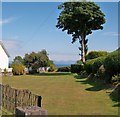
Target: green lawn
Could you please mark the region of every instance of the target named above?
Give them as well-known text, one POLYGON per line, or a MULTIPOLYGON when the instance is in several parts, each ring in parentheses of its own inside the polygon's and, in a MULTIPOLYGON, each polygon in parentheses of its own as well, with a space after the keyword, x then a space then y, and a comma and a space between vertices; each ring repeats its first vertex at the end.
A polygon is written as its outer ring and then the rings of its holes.
POLYGON ((48 73, 50 74, 34 75, 15 76, 13 77, 4 77, 2 81, 4 85, 5 84, 9 84, 13 87, 24 89, 28 89, 32 91, 33 93, 41 95, 43 99, 42 100, 42 107, 46 109, 47 109, 49 115, 117 115, 118 113, 118 107, 114 105, 117 104, 111 100, 109 96, 109 93, 106 93, 106 90, 102 89, 102 87, 100 86, 94 87, 93 84, 88 84, 86 81, 86 79, 76 79, 73 75, 69 73, 57 74, 52 74, 48 73))

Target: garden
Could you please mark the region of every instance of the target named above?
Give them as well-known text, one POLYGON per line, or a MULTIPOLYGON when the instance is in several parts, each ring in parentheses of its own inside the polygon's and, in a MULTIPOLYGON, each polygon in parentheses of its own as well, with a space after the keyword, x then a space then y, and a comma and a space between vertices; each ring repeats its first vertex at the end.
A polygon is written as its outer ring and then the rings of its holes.
POLYGON ((48 112, 49 115, 117 115, 118 113, 118 109, 117 102, 112 100, 109 95, 112 90, 110 89, 105 89, 105 87, 92 82, 88 82, 86 78, 79 79, 79 77, 75 74, 65 73, 67 74, 59 74, 55 73, 47 74, 48 73, 40 75, 28 75, 14 76, 10 78, 8 77, 4 77, 3 80, 3 84, 8 84, 13 87, 20 89, 28 89, 32 91, 34 93, 42 96, 42 108, 45 108, 48 112))
MULTIPOLYGON (((103 24, 106 22, 105 15, 100 9, 100 8, 96 3, 92 2, 65 2, 58 6, 58 9, 62 11, 57 19, 58 20, 56 27, 65 31, 69 35, 71 35, 72 43, 78 41, 80 47, 78 47, 79 50, 80 60, 77 60, 75 63, 68 66, 60 67, 56 67, 53 60, 49 59, 48 52, 44 49, 37 52, 26 53, 23 57, 19 56, 15 57, 10 65, 13 75, 9 75, 5 69, 3 74, 2 81, 3 85, 9 85, 14 88, 25 90, 26 89, 37 95, 42 96, 42 107, 48 111, 48 115, 119 115, 120 99, 120 48, 117 49, 111 52, 103 51, 96 51, 88 51, 88 44, 87 46, 88 41, 87 36, 96 30, 103 29, 103 24)), ((8 110, 3 114, 9 114, 8 110)))

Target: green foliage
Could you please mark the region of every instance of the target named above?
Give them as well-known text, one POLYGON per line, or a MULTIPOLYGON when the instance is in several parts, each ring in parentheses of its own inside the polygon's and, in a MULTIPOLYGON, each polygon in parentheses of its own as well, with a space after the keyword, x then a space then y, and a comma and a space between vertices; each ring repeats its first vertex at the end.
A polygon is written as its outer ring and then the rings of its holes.
POLYGON ((37 73, 37 69, 40 67, 47 67, 51 65, 52 63, 49 59, 48 55, 46 51, 47 50, 43 50, 37 53, 33 52, 29 54, 26 54, 24 58, 24 62, 27 67, 30 68, 31 67, 34 71, 35 72, 36 71, 37 73))
POLYGON ((98 70, 96 74, 97 77, 101 79, 105 80, 105 78, 106 74, 105 69, 103 65, 101 65, 98 70))
POLYGON ((103 56, 107 56, 109 53, 105 51, 93 51, 89 52, 86 56, 87 61, 89 59, 93 59, 103 56))
POLYGON ((112 77, 112 81, 114 85, 115 83, 115 85, 119 83, 120 83, 120 74, 118 74, 113 76, 112 77))
POLYGON ((113 101, 118 103, 118 107, 120 107, 120 83, 118 83, 115 87, 110 94, 110 97, 113 101))
POLYGON ((24 61, 21 56, 16 56, 13 61, 15 63, 24 64, 24 61))
POLYGON ((87 51, 88 47, 87 46, 88 39, 86 39, 86 36, 92 33, 92 30, 96 30, 103 29, 102 23, 103 25, 105 22, 105 17, 104 13, 100 10, 100 8, 96 3, 92 2, 65 2, 58 6, 58 9, 62 10, 59 16, 58 21, 56 26, 58 29, 62 29, 62 31, 67 31, 67 35, 68 34, 72 35, 72 43, 73 43, 79 39, 79 43, 81 44, 81 48, 80 46, 79 49, 81 52, 81 58, 84 63, 85 61, 85 55, 87 51))
POLYGON ((112 76, 117 74, 120 73, 120 49, 119 51, 115 51, 109 54, 106 58, 104 62, 104 66, 109 75, 112 77, 112 76))
POLYGON ((71 72, 74 73, 80 73, 83 69, 83 64, 71 64, 71 72))
POLYGON ((79 78, 87 78, 88 76, 87 72, 84 70, 83 70, 78 74, 79 76, 79 78))
POLYGON ((13 63, 11 66, 12 69, 13 67, 13 74, 16 75, 23 75, 24 73, 25 66, 21 64, 17 63, 13 63))
POLYGON ((96 58, 92 66, 92 71, 93 73, 97 73, 97 72, 101 65, 103 65, 104 61, 106 57, 102 56, 104 57, 100 57, 96 58))
POLYGON ((92 2, 65 2, 59 6, 58 5, 58 9, 62 10, 62 11, 59 16, 57 25, 56 25, 57 27, 62 29, 63 31, 67 30, 67 33, 70 34, 75 34, 71 36, 73 36, 73 42, 75 38, 76 39, 77 36, 84 32, 85 34, 86 35, 91 34, 93 29, 94 30, 103 29, 103 27, 101 25, 105 23, 105 19, 104 16, 105 16, 100 9, 100 8, 96 3, 92 2))
POLYGON ((88 74, 92 73, 92 69, 93 63, 97 60, 95 59, 90 59, 92 60, 87 60, 84 65, 84 68, 88 74))
POLYGON ((53 61, 50 60, 49 67, 50 65, 50 69, 47 71, 51 72, 55 71, 56 67, 53 61))
POLYGON ((76 64, 82 64, 84 63, 80 60, 78 60, 77 59, 76 64))
POLYGON ((70 67, 69 66, 67 67, 59 67, 57 70, 57 72, 70 72, 70 67))

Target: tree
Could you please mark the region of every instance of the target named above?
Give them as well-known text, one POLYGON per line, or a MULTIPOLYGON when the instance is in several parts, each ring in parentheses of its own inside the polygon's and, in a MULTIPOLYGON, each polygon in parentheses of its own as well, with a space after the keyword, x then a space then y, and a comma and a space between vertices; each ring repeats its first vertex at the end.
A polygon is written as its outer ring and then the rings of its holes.
POLYGON ((16 56, 13 61, 15 63, 24 64, 24 61, 21 56, 16 56))
POLYGON ((79 50, 81 51, 80 56, 81 54, 81 59, 84 64, 85 60, 85 56, 87 52, 88 48, 87 45, 88 39, 86 39, 86 36, 92 33, 93 30, 103 29, 102 23, 103 25, 105 22, 104 13, 101 11, 99 6, 93 2, 65 2, 58 6, 58 9, 62 10, 57 20, 58 20, 56 27, 59 29, 62 29, 62 31, 67 31, 67 34, 71 34, 72 36, 72 43, 76 42, 78 39, 80 44, 79 50))
POLYGON ((50 66, 50 61, 46 50, 41 50, 43 51, 37 52, 38 53, 33 52, 29 54, 25 54, 24 61, 24 62, 26 66, 26 67, 30 68, 30 67, 36 71, 38 71, 36 70, 40 67, 46 67, 50 66))

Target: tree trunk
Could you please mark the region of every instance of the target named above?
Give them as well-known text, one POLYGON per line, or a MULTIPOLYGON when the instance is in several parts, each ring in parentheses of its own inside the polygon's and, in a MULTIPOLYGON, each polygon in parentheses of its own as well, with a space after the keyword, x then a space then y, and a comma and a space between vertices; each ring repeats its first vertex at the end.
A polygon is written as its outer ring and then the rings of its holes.
POLYGON ((81 35, 81 58, 83 63, 85 63, 85 36, 83 35, 81 35))

